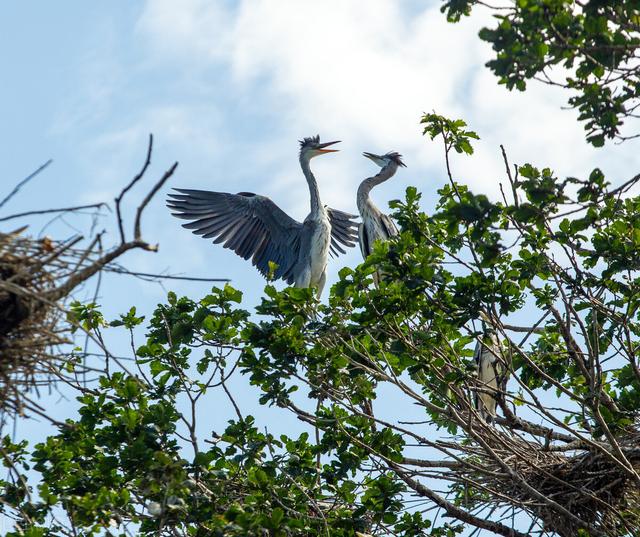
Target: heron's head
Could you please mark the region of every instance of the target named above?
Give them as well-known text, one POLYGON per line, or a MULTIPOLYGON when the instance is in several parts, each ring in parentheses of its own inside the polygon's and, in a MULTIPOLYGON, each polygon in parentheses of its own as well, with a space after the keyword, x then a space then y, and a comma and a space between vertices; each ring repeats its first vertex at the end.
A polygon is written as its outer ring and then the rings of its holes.
POLYGON ((371 160, 376 164, 382 168, 383 168, 391 164, 402 167, 406 167, 402 160, 402 155, 396 152, 392 151, 382 155, 378 155, 371 153, 367 152, 363 152, 363 155, 371 160))
POLYGON ((300 153, 301 157, 308 159, 321 155, 339 151, 336 149, 328 149, 328 147, 339 142, 339 141, 326 142, 322 143, 320 141, 319 135, 308 137, 300 141, 300 153))

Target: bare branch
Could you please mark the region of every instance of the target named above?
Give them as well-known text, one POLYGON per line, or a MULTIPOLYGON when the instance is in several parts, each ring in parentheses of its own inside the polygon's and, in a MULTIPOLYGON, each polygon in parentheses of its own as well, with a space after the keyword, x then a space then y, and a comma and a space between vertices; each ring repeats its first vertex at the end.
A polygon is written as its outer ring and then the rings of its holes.
POLYGON ((134 228, 134 240, 140 240, 141 238, 140 224, 142 213, 146 206, 157 192, 173 174, 178 166, 178 162, 175 162, 168 171, 167 170, 163 176, 150 191, 137 209, 134 228))
POLYGON ((158 279, 165 279, 185 281, 204 282, 228 282, 232 280, 226 278, 211 278, 193 277, 163 274, 159 274, 140 272, 130 271, 124 268, 112 266, 105 266, 103 270, 113 273, 147 278, 158 279))
POLYGON ((90 209, 94 208, 98 209, 104 207, 108 207, 107 203, 101 202, 98 203, 76 206, 61 208, 50 209, 29 211, 15 214, 0 218, 0 222, 23 217, 28 216, 44 214, 55 213, 72 212, 86 209, 90 209))
POLYGON ((125 239, 120 206, 121 202, 124 196, 143 176, 150 164, 153 145, 153 135, 149 134, 149 141, 147 153, 145 161, 140 171, 120 193, 115 199, 118 224, 121 239, 121 243, 125 243, 125 239))
POLYGON ((14 188, 0 203, 0 209, 15 195, 16 195, 21 188, 23 186, 29 181, 39 174, 54 161, 50 159, 42 165, 28 176, 19 182, 14 188))

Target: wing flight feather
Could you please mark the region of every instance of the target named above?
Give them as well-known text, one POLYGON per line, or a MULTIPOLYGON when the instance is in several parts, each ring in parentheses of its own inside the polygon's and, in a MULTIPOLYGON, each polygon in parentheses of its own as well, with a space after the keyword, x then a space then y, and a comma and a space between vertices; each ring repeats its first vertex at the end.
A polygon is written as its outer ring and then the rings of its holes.
MULTIPOLYGON (((182 225, 194 233, 230 249, 245 259, 252 258, 252 263, 265 277, 269 272, 269 261, 276 263, 275 277, 293 283, 293 275, 294 267, 299 257, 301 224, 287 215, 269 198, 247 192, 235 194, 189 189, 175 189, 177 193, 170 193, 167 204, 174 216, 191 221, 182 225)), ((350 236, 341 231, 342 243, 350 236)), ((342 225, 348 231, 348 226, 342 225)))
POLYGON ((354 247, 358 241, 358 224, 354 221, 358 216, 338 210, 326 207, 331 225, 331 235, 330 252, 333 257, 337 257, 340 253, 344 254, 347 252, 340 246, 354 247))

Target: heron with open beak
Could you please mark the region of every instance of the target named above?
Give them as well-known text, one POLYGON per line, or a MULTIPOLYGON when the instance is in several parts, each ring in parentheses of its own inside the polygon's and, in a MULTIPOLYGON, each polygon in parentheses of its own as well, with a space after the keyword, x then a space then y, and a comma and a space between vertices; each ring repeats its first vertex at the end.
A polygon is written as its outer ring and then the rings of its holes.
POLYGON ((357 239, 355 216, 323 205, 321 201, 317 182, 310 168, 311 158, 339 151, 333 147, 339 141, 321 142, 319 136, 303 138, 300 144, 299 161, 310 191, 310 212, 302 223, 292 218, 278 207, 270 198, 249 192, 240 192, 236 194, 188 189, 176 189, 177 193, 170 194, 167 203, 174 216, 191 221, 182 226, 201 236, 234 251, 238 255, 248 260, 266 277, 271 273, 270 263, 275 264, 274 278, 283 280, 297 287, 314 287, 320 296, 325 283, 328 254, 337 255, 346 251, 342 247, 354 247, 357 239))

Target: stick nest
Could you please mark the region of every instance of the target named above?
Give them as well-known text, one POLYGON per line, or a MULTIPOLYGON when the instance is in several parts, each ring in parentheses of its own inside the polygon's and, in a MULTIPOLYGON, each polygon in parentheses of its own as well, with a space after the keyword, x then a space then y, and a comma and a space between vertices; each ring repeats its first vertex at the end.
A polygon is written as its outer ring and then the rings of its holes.
MULTIPOLYGON (((566 537, 579 535, 580 523, 569 515, 562 513, 557 506, 561 507, 597 531, 599 535, 612 536, 627 536, 640 526, 640 487, 636 479, 609 455, 596 448, 564 453, 545 450, 542 446, 518 439, 502 437, 492 448, 513 471, 512 476, 505 472, 504 468, 492 458, 482 455, 480 465, 488 470, 487 474, 474 475, 473 479, 484 487, 512 500, 511 505, 519 503, 535 517, 543 522, 545 530, 566 537), (529 488, 523 486, 523 480, 529 488)), ((620 449, 636 471, 640 473, 640 431, 635 428, 628 431, 618 439, 620 449)))
POLYGON ((50 378, 59 369, 60 353, 54 352, 60 345, 69 342, 67 330, 60 321, 63 315, 61 305, 49 299, 58 282, 67 278, 76 264, 59 252, 62 245, 49 239, 35 240, 21 236, 20 231, 7 234, 0 232, 0 409, 11 412, 21 412, 23 396, 46 377, 50 378))

